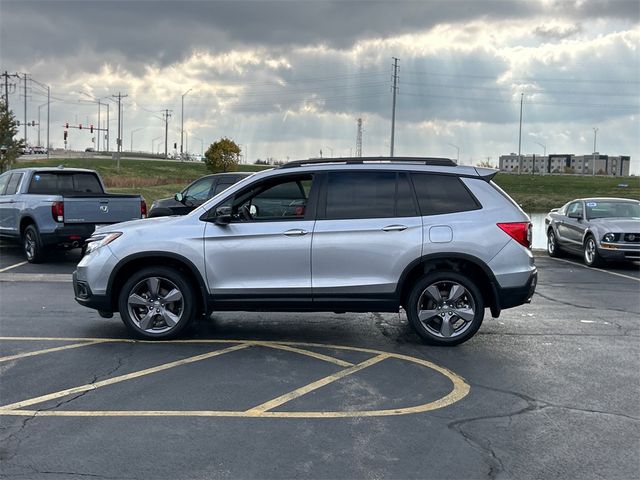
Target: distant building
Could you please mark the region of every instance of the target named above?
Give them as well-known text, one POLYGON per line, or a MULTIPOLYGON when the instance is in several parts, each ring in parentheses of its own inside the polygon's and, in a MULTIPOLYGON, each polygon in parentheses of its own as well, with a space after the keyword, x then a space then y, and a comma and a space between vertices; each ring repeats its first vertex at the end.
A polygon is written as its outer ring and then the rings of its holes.
POLYGON ((629 176, 630 162, 630 156, 614 156, 604 155, 597 152, 593 154, 579 155, 570 154, 528 155, 522 155, 520 160, 518 154, 500 155, 499 160, 499 169, 505 172, 529 174, 533 173, 548 174, 560 174, 567 173, 572 174, 593 175, 593 167, 595 162, 595 174, 599 175, 622 176, 629 176))

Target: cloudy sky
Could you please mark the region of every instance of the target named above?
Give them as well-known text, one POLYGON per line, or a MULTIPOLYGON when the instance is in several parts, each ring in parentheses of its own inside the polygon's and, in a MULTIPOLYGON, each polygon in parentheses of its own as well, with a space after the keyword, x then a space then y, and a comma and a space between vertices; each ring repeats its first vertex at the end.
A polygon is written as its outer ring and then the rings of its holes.
MULTIPOLYGON (((196 152, 224 135, 242 145, 250 160, 271 157, 279 159, 355 154, 357 118, 363 118, 363 155, 388 155, 391 129, 392 56, 399 59, 399 91, 397 96, 395 155, 457 157, 465 164, 490 159, 495 163, 501 154, 517 152, 520 99, 523 92, 522 153, 563 153, 587 154, 593 151, 594 127, 598 127, 597 150, 610 155, 632 155, 632 171, 640 174, 640 4, 639 0, 365 1, 58 1, 0 0, 0 68, 9 72, 26 72, 35 80, 51 86, 52 144, 62 146, 63 122, 97 125, 97 105, 90 100, 123 93, 124 150, 129 150, 133 130, 133 150, 164 149, 163 109, 170 109, 169 150, 180 141, 181 100, 184 93, 184 122, 189 151, 196 152)), ((37 120, 38 107, 46 101, 38 84, 28 82, 27 121, 37 120)), ((90 132, 71 130, 69 148, 81 149, 92 145, 90 132)), ((10 107, 23 119, 23 91, 10 89, 10 107)), ((109 101, 112 145, 116 136, 115 105, 109 101)), ((29 142, 35 143, 38 128, 29 128, 29 142)), ((105 106, 101 107, 101 121, 106 122, 105 106)))

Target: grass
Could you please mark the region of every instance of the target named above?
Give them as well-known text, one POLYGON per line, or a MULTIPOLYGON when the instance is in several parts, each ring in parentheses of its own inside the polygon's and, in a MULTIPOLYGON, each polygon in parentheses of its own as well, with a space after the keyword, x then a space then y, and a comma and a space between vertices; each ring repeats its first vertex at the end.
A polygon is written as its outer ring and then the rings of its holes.
MULTIPOLYGON (((204 163, 149 160, 121 160, 119 173, 115 161, 110 159, 89 158, 20 161, 19 166, 56 166, 62 164, 69 167, 96 169, 104 180, 109 191, 115 193, 127 193, 142 194, 150 206, 154 200, 172 196, 193 180, 209 173, 204 163)), ((583 197, 606 196, 639 199, 640 195, 640 177, 616 177, 564 175, 520 175, 500 173, 493 179, 529 213, 546 212, 553 208, 559 207, 573 199, 583 197), (627 188, 620 188, 618 184, 628 184, 627 188)), ((258 171, 268 167, 253 165, 239 165, 239 171, 258 171)))
POLYGON ((560 207, 572 199, 584 197, 615 197, 636 199, 640 198, 640 177, 620 177, 557 175, 520 175, 499 173, 493 180, 510 195, 528 213, 547 212, 552 208, 560 207), (619 187, 618 184, 626 184, 628 187, 619 187))
MULTIPOLYGON (((22 166, 26 167, 35 166, 54 166, 63 165, 70 168, 86 168, 98 171, 110 193, 142 194, 149 206, 155 200, 172 196, 194 180, 210 173, 204 163, 149 160, 136 160, 120 159, 120 170, 117 169, 117 162, 111 159, 91 158, 79 158, 59 159, 24 161, 19 162, 15 167, 22 166)), ((269 167, 254 165, 239 165, 238 171, 259 171, 269 167)))

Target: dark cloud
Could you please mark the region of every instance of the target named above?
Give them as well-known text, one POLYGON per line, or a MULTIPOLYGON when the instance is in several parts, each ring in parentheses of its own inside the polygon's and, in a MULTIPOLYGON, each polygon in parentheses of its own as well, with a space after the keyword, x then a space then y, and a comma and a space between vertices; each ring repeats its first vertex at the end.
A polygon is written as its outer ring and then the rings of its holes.
MULTIPOLYGON (((441 22, 457 23, 479 18, 520 19, 544 13, 543 5, 536 2, 508 1, 435 0, 431 1, 129 1, 60 1, 5 0, 0 4, 3 61, 20 62, 27 58, 34 60, 49 57, 73 57, 83 50, 96 52, 96 63, 119 56, 131 63, 142 62, 164 65, 176 62, 188 55, 195 49, 218 51, 241 45, 289 48, 293 46, 324 44, 337 48, 348 48, 359 39, 382 38, 427 29, 441 22)), ((553 6, 554 11, 582 17, 593 14, 599 17, 613 15, 637 20, 637 13, 633 14, 636 1, 613 0, 608 6, 601 2, 583 2, 588 5, 598 3, 603 9, 595 9, 561 2, 553 6)))

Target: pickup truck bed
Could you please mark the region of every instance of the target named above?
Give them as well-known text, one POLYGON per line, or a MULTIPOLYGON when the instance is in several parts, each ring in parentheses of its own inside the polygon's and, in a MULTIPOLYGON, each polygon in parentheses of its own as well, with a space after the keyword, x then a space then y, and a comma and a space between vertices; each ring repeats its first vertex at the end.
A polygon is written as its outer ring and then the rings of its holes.
POLYGON ((0 175, 0 236, 21 240, 28 261, 41 261, 45 253, 55 247, 71 248, 80 246, 94 231, 96 227, 141 218, 146 215, 146 204, 140 195, 111 194, 105 193, 103 183, 96 171, 81 169, 49 168, 26 168, 12 170, 0 175), (35 246, 37 250, 34 260, 31 250, 35 246))

